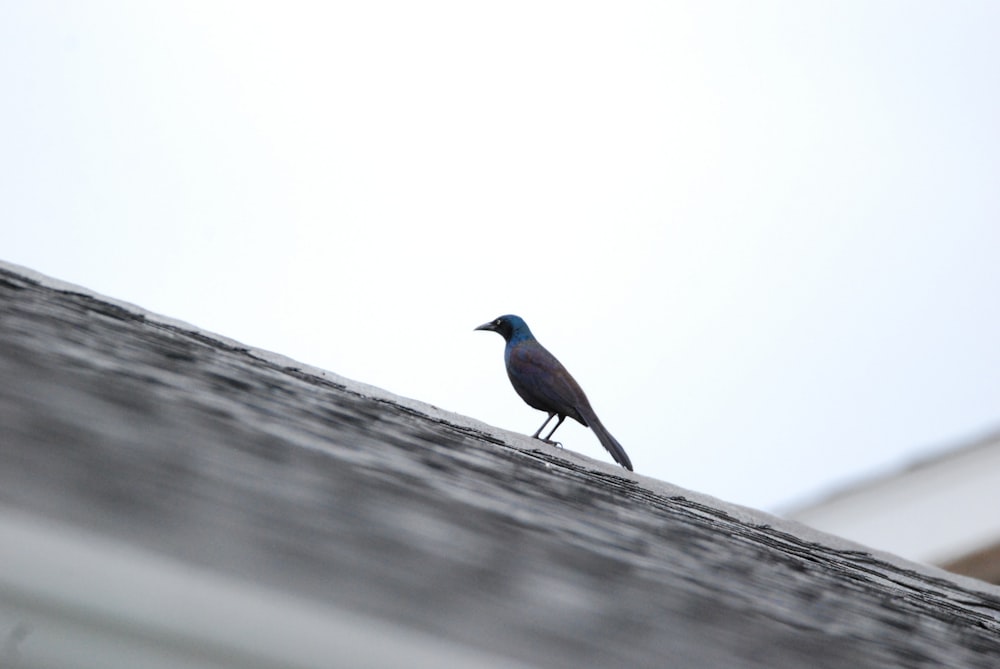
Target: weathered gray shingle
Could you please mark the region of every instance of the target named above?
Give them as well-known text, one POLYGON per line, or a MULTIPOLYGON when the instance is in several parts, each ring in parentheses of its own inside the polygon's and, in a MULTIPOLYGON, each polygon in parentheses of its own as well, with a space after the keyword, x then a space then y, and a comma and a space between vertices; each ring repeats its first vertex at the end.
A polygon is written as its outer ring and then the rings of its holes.
POLYGON ((32 275, 13 266, 0 266, 0 507, 62 523, 252 584, 535 666, 726 667, 996 667, 1000 657, 1000 589, 878 555, 763 514, 735 507, 563 451, 306 367, 32 275))

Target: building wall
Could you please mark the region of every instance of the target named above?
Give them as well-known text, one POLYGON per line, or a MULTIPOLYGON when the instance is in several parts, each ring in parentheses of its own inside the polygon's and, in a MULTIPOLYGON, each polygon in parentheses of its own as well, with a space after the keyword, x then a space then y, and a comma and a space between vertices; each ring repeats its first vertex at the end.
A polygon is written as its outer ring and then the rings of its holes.
POLYGON ((947 567, 965 574, 997 582, 1000 531, 1000 434, 988 438, 915 465, 892 475, 867 482, 785 515, 821 530, 842 536, 913 560, 947 567))

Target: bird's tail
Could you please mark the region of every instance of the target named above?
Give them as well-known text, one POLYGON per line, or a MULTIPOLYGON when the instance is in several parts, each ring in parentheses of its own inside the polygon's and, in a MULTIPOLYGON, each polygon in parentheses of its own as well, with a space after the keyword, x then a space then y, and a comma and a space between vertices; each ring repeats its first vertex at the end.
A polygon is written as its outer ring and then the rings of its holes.
POLYGON ((612 456, 616 463, 630 471, 633 471, 633 466, 628 456, 620 444, 607 430, 590 407, 585 407, 590 410, 583 414, 588 425, 594 432, 602 445, 612 456))

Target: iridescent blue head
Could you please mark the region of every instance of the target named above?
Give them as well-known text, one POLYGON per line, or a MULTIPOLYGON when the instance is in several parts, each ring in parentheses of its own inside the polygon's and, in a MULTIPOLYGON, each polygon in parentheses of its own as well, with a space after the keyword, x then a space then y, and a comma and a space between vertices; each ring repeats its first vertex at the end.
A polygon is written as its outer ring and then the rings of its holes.
POLYGON ((497 332, 508 342, 525 338, 531 338, 532 334, 526 323, 518 316, 509 314, 500 316, 493 320, 477 327, 475 330, 484 330, 497 332))

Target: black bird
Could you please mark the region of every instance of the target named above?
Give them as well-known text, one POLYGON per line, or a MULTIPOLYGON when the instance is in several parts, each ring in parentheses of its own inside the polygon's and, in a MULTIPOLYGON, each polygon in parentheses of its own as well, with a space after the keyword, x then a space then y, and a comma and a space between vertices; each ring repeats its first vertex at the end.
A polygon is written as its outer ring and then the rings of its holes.
POLYGON ((535 339, 524 320, 515 315, 505 315, 479 326, 475 330, 487 330, 499 333, 506 341, 504 356, 508 376, 515 390, 526 403, 534 408, 548 413, 548 417, 532 438, 539 438, 541 432, 554 416, 558 416, 558 422, 543 440, 552 444, 551 437, 567 416, 592 429, 604 447, 618 464, 632 472, 633 468, 629 458, 619 443, 606 429, 596 415, 582 389, 560 362, 535 339))

